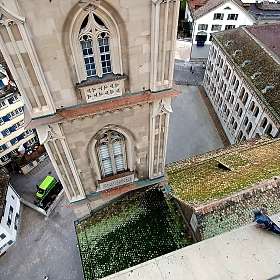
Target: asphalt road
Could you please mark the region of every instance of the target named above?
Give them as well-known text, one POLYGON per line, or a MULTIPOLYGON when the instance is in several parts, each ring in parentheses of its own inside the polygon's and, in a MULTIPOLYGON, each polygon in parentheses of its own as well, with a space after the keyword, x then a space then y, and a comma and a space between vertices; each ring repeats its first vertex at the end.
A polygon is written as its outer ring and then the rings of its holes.
POLYGON ((31 209, 24 207, 21 218, 21 223, 17 243, 9 249, 5 255, 0 258, 0 280, 43 280, 44 275, 48 275, 50 280, 83 280, 82 270, 73 221, 76 219, 71 209, 67 205, 64 199, 48 219, 31 209))

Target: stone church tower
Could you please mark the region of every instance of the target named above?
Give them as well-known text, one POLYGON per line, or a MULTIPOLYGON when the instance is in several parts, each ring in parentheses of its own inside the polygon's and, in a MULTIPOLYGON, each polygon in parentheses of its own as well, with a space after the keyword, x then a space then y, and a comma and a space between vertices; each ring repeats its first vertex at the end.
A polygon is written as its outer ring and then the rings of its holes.
POLYGON ((179 0, 27 0, 2 0, 0 6, 1 17, 0 34, 0 48, 21 93, 25 101, 27 126, 37 128, 40 140, 45 146, 70 202, 87 201, 91 195, 140 180, 158 178, 164 174, 164 170, 171 100, 177 94, 172 88, 174 58, 179 6, 179 0))

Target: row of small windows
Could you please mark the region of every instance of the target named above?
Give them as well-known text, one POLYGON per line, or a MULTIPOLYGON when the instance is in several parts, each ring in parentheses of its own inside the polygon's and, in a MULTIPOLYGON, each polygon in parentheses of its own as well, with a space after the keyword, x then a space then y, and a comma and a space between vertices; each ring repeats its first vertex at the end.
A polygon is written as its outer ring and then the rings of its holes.
MULTIPOLYGON (((213 97, 214 103, 220 106, 223 104, 223 99, 221 95, 219 93, 216 97, 216 89, 213 83, 211 81, 210 92, 212 96, 213 94, 213 97)), ((272 131, 272 125, 270 122, 268 125, 268 121, 266 117, 264 117, 260 125, 261 128, 265 130, 265 134, 270 135, 272 131)), ((260 110, 258 106, 256 106, 254 101, 252 101, 250 105, 249 110, 254 113, 253 114, 254 117, 258 117, 260 110)), ((242 89, 239 98, 245 106, 249 98, 248 94, 243 87, 242 89)), ((246 116, 243 123, 245 127, 247 125, 246 132, 248 136, 252 129, 253 125, 250 121, 249 123, 249 118, 246 116)), ((238 102, 235 106, 235 112, 236 110, 238 118, 242 117, 243 113, 244 112, 239 103, 238 102)), ((229 91, 225 100, 230 104, 232 105, 234 102, 234 95, 229 91)), ((229 116, 230 112, 230 111, 228 107, 224 102, 222 113, 223 111, 223 115, 227 118, 229 116)), ((234 130, 236 130, 238 125, 234 118, 235 117, 231 117, 230 123, 232 126, 234 130)), ((210 84, 210 78, 209 76, 205 79, 207 80, 207 84, 210 84)), ((221 90, 221 85, 220 88, 221 90)))
MULTIPOLYGON (((22 121, 21 121, 6 129, 2 131, 1 132, 2 136, 5 137, 16 131, 20 128, 23 127, 24 123, 23 119, 22 121)), ((33 130, 29 130, 32 131, 33 134, 33 130)))
MULTIPOLYGON (((222 13, 215 13, 213 17, 213 20, 223 20, 224 18, 224 14, 222 13)), ((228 14, 227 20, 237 20, 238 18, 238 14, 228 14)))
POLYGON ((4 116, 0 117, 0 125, 3 125, 4 123, 9 121, 22 114, 23 114, 24 110, 23 111, 23 107, 19 107, 21 108, 18 108, 4 116))
MULTIPOLYGON (((222 98, 219 93, 215 99, 216 91, 217 91, 215 85, 211 81, 209 75, 206 79, 207 85, 211 84, 210 88, 210 92, 213 96, 214 102, 221 106, 222 104, 222 98)), ((213 60, 217 59, 215 64, 219 67, 222 68, 224 64, 223 58, 219 55, 217 50, 212 46, 210 53, 210 57, 213 60)), ((260 127, 265 130, 265 134, 270 135, 272 131, 272 125, 270 122, 268 125, 268 121, 266 117, 264 117, 261 123, 260 127)), ((250 102, 249 110, 256 119, 260 113, 260 108, 256 105, 254 101, 250 102)), ((243 87, 240 93, 239 98, 245 107, 250 97, 243 87)), ((233 86, 234 92, 237 92, 239 88, 240 82, 234 74, 231 80, 231 85, 233 86)), ((224 66, 223 73, 228 80, 231 75, 231 70, 227 64, 224 66)), ((230 90, 225 99, 231 106, 234 102, 234 97, 230 90)), ((237 102, 235 109, 239 118, 243 115, 243 110, 237 102)), ((224 94, 226 90, 226 85, 223 80, 219 85, 219 90, 224 94)), ((220 75, 216 69, 213 76, 216 81, 217 85, 220 80, 220 75)), ((223 108, 223 112, 227 118, 229 114, 228 106, 224 104, 223 108)), ((237 121, 235 126, 235 120, 233 119, 232 125, 236 130, 237 126, 237 121)), ((250 133, 251 129, 251 125, 249 124, 246 132, 250 133)), ((213 65, 209 60, 210 69, 213 71, 213 65)), ((247 117, 244 119, 247 120, 247 117)))
MULTIPOLYGON (((212 26, 211 24, 211 31, 221 31, 222 29, 222 25, 217 24, 213 24, 212 26)), ((208 31, 208 29, 209 25, 207 24, 199 24, 198 27, 198 31, 208 31)), ((225 25, 225 30, 227 30, 235 28, 235 25, 225 25)))
MULTIPOLYGON (((12 139, 8 142, 4 144, 0 145, 0 152, 2 152, 6 150, 20 141, 34 133, 34 131, 32 130, 28 130, 26 131, 20 135, 12 139)), ((23 144, 27 146, 28 146, 28 143, 23 144)))
POLYGON ((0 101, 0 109, 2 109, 6 107, 10 104, 14 104, 16 102, 20 100, 19 97, 19 95, 14 95, 11 97, 7 98, 4 100, 0 101))
MULTIPOLYGON (((13 156, 18 154, 17 149, 16 149, 5 155, 0 158, 1 162, 4 163, 8 162, 11 158, 13 156)), ((38 141, 37 137, 35 137, 31 139, 22 145, 26 148, 28 148, 38 143, 38 141)), ((1 147, 5 146, 7 144, 2 144, 0 148, 1 150, 1 147)), ((18 142, 19 140, 17 139, 14 141, 18 142)))
MULTIPOLYGON (((9 210, 8 216, 7 219, 7 226, 10 227, 12 223, 13 217, 14 208, 10 205, 9 210)), ((20 214, 16 213, 15 218, 14 229, 16 230, 18 229, 19 215, 20 214)), ((6 236, 3 238, 4 239, 6 236)))

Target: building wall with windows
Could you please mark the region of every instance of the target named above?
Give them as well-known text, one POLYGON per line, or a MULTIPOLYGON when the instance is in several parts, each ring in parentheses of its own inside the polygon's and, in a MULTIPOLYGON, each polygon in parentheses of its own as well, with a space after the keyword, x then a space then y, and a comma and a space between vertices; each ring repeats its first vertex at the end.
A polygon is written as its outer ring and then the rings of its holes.
MULTIPOLYGON (((4 199, 1 198, 1 203, 0 207, 1 209, 0 214, 1 212, 0 223, 0 255, 4 253, 11 246, 15 243, 19 226, 20 218, 20 198, 14 190, 10 184, 6 185, 1 184, 1 188, 0 192, 4 199)), ((2 173, 0 176, 2 177, 2 173)), ((2 184, 2 179, 1 182, 2 184)))
MULTIPOLYGON (((245 140, 263 135, 268 135, 272 137, 278 137, 280 127, 277 113, 272 109, 270 104, 267 103, 262 95, 266 95, 270 90, 269 86, 264 86, 263 90, 260 91, 253 85, 256 80, 260 85, 263 78, 266 82, 266 79, 258 66, 253 71, 254 61, 248 55, 248 59, 240 59, 240 64, 238 65, 231 59, 249 53, 241 47, 238 49, 229 53, 225 51, 224 45, 229 45, 234 43, 230 40, 220 41, 214 39, 209 55, 203 84, 206 92, 220 120, 226 134, 231 144, 237 143, 245 140), (248 67, 252 67, 251 76, 246 75, 246 71, 248 71, 248 67)), ((236 30, 234 36, 240 32, 245 32, 242 30, 236 30)), ((263 50, 256 55, 264 55, 265 51, 263 50)), ((249 40, 251 36, 246 33, 241 36, 247 36, 249 40)), ((223 33, 220 33, 217 38, 223 38, 223 33)), ((240 39, 237 36, 236 40, 240 39)))
POLYGON ((164 175, 165 156, 171 107, 171 98, 178 94, 173 89, 173 76, 178 17, 180 0, 136 0, 132 1, 98 0, 84 0, 54 1, 4 0, 0 6, 0 10, 3 16, 0 31, 0 47, 20 91, 23 95, 25 104, 31 117, 29 127, 38 129, 40 141, 44 144, 59 177, 70 202, 82 200, 94 193, 133 183, 137 180, 144 180, 158 178, 164 175))
MULTIPOLYGON (((17 155, 18 147, 23 146, 26 148, 33 146, 36 143, 38 143, 38 138, 35 129, 29 129, 25 130, 24 125, 24 104, 22 98, 16 89, 7 91, 7 86, 3 85, 5 81, 1 83, 3 84, 0 90, 0 156, 0 166, 3 166, 10 162, 13 155, 17 155)), ((5 71, 5 77, 1 81, 7 78, 7 74, 5 71)))
POLYGON ((244 25, 252 25, 254 22, 254 20, 244 8, 238 5, 233 1, 223 1, 226 2, 206 12, 201 16, 195 18, 193 30, 193 44, 197 45, 201 42, 198 41, 204 41, 204 45, 210 45, 212 38, 212 33, 229 29, 237 28, 244 25))

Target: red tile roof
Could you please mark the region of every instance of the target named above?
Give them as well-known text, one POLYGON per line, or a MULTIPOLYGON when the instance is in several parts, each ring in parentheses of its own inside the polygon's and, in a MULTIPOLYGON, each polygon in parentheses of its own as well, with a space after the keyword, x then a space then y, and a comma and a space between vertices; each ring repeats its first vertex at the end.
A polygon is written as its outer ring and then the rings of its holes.
POLYGON ((272 24, 269 24, 252 26, 246 28, 255 38, 265 45, 268 49, 269 50, 276 54, 279 58, 280 60, 280 23, 276 23, 272 24))

